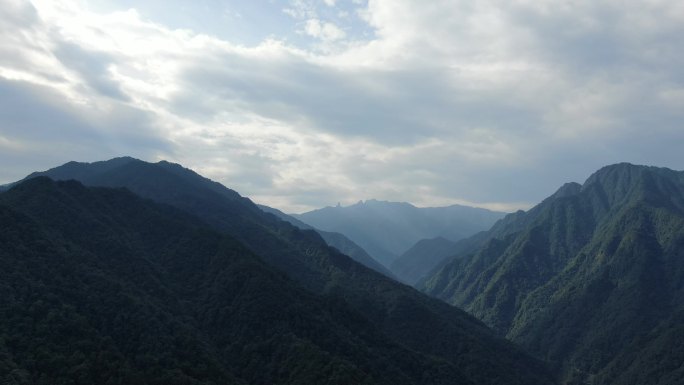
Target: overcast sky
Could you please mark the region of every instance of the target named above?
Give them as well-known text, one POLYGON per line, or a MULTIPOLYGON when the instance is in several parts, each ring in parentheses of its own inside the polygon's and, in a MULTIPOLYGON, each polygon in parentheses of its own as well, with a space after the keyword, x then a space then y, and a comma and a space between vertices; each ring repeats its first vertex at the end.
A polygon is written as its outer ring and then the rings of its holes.
POLYGON ((468 0, 381 0, 103 1, 0 0, 0 183, 12 182, 35 170, 43 170, 72 160, 93 162, 127 154, 148 161, 167 160, 178 162, 257 201, 291 212, 373 198, 433 206, 461 203, 505 210, 530 207, 568 181, 581 182, 600 166, 624 161, 684 170, 684 2, 677 0, 626 1, 468 0))

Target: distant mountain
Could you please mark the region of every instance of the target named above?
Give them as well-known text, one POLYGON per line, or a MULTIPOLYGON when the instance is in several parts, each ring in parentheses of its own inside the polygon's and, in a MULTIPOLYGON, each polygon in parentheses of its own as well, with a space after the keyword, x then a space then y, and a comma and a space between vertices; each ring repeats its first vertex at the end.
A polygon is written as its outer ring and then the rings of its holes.
MULTIPOLYGON (((512 343, 494 336, 488 328, 468 314, 375 272, 328 246, 316 232, 303 230, 262 211, 248 199, 179 165, 166 162, 150 163, 128 158, 90 164, 73 162, 41 173, 34 173, 30 177, 45 175, 62 179, 77 178, 86 185, 128 189, 144 198, 174 207, 199 218, 221 233, 229 235, 245 245, 268 264, 284 273, 314 295, 333 297, 362 317, 359 325, 372 324, 393 344, 401 346, 415 353, 440 362, 446 367, 444 372, 436 373, 428 371, 416 383, 435 384, 549 384, 554 382, 544 364, 528 355, 512 343)), ((374 383, 372 381, 360 379, 347 382, 374 383)), ((316 379, 299 383, 319 383, 316 379)), ((331 375, 336 371, 331 365, 331 375)), ((258 333, 253 338, 260 338, 258 333)))
POLYGON ((382 264, 389 267, 401 255, 421 239, 442 237, 452 241, 456 241, 487 229, 505 214, 483 209, 456 205, 445 207, 419 208, 407 203, 368 200, 349 206, 328 207, 292 216, 318 229, 342 233, 359 245, 382 264))
POLYGON ((388 339, 380 330, 338 298, 311 294, 266 264, 237 241, 208 227, 196 218, 166 206, 160 206, 122 189, 86 188, 74 181, 56 183, 46 178, 36 178, 22 183, 0 196, 0 338, 0 382, 4 384, 65 384, 69 383, 178 384, 406 384, 455 382, 468 383, 454 365, 414 352, 388 339))
POLYGON ((456 243, 441 237, 429 239, 424 239, 419 241, 400 256, 395 261, 390 268, 402 281, 412 285, 416 283, 445 259, 450 256, 457 254, 456 243))
POLYGON ((297 227, 304 230, 312 230, 317 232, 324 240, 328 245, 335 248, 344 254, 347 255, 356 261, 391 278, 396 278, 389 270, 376 261, 362 248, 341 233, 330 232, 319 230, 277 209, 263 205, 256 205, 265 212, 270 213, 283 220, 288 222, 297 227))
POLYGON ((450 262, 423 283, 423 289, 432 295, 464 308, 510 339, 521 344, 535 354, 554 363, 564 383, 604 385, 648 384, 684 384, 684 333, 684 181, 684 172, 652 167, 618 164, 603 168, 588 178, 584 184, 570 183, 529 211, 512 214, 500 221, 471 248, 450 262))
POLYGON ((431 273, 439 269, 451 261, 452 258, 456 258, 467 253, 475 250, 488 235, 487 232, 482 231, 470 237, 453 242, 441 237, 430 239, 424 239, 419 241, 396 260, 390 268, 402 281, 419 288, 423 287, 423 281, 431 277, 431 273))

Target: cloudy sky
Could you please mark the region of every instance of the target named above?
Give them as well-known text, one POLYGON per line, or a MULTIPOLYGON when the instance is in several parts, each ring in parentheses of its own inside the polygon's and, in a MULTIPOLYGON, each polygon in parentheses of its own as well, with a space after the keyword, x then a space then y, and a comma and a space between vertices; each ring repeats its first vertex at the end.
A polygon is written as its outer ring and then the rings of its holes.
POLYGON ((0 0, 0 183, 12 182, 35 170, 43 170, 71 160, 92 161, 127 155, 150 161, 165 159, 183 164, 260 202, 291 212, 373 198, 433 206, 461 203, 506 210, 529 207, 569 180, 581 182, 600 166, 623 161, 684 170, 684 2, 677 0, 622 1, 602 0, 433 0, 294 0, 102 1, 0 0))

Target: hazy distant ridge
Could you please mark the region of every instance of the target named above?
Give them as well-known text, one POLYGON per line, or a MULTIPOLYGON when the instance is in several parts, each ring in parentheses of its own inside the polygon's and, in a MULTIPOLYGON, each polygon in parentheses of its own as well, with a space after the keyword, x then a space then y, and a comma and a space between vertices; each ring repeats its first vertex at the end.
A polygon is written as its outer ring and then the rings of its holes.
POLYGON ((309 230, 313 230, 320 234, 327 244, 332 247, 349 256, 358 262, 383 274, 394 279, 394 275, 386 268, 374 259, 362 248, 341 233, 330 232, 319 230, 277 209, 263 205, 256 205, 261 209, 266 212, 274 215, 281 219, 286 221, 301 229, 309 230))
POLYGON ((387 266, 391 266, 396 259, 421 239, 440 237, 455 241, 487 229, 505 214, 484 209, 457 205, 445 207, 419 208, 404 202, 393 202, 370 200, 349 206, 328 207, 292 216, 321 230, 338 232, 343 234, 359 245, 377 260, 387 266))

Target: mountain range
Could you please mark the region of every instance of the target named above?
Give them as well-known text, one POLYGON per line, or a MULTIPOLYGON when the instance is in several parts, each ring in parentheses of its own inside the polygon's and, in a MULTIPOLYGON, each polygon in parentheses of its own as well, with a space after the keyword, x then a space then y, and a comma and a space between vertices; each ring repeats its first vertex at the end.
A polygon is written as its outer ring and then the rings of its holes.
POLYGON ((653 167, 618 164, 603 168, 592 175, 582 184, 569 183, 528 212, 517 212, 502 219, 421 284, 425 292, 463 308, 504 336, 521 345, 537 356, 551 363, 564 384, 622 385, 684 384, 684 244, 684 172, 653 167))
POLYGON ((130 158, 91 163, 71 162, 45 172, 35 173, 0 195, 3 214, 2 270, 3 298, 9 298, 0 327, 0 362, 11 374, 6 383, 71 383, 77 374, 83 383, 103 382, 105 378, 121 383, 331 383, 490 384, 554 384, 546 365, 510 342, 496 336, 489 328, 468 314, 376 272, 327 245, 317 232, 298 228, 264 211, 237 193, 176 164, 165 162, 149 163, 130 158), (104 373, 125 373, 126 377, 106 377, 104 373), (54 183, 43 176, 56 180, 78 180, 54 183))
POLYGON ((405 202, 392 202, 373 200, 366 200, 350 206, 327 207, 300 214, 291 214, 297 219, 320 230, 342 233, 363 248, 375 259, 389 268, 399 257, 420 240, 441 237, 452 241, 456 241, 488 229, 505 214, 484 209, 457 205, 442 207, 419 208, 405 202))
MULTIPOLYGON (((85 163, 71 162, 4 187, 0 195, 0 367, 0 383, 21 384, 124 383, 141 384, 301 384, 450 384, 679 385, 684 383, 684 172, 625 163, 603 167, 582 184, 568 183, 532 209, 503 216, 489 229, 456 241, 443 236, 415 241, 386 271, 349 236, 320 229, 270 207, 259 206, 222 185, 170 162, 147 163, 133 158, 118 158, 103 162, 85 163), (394 280, 392 275, 417 287, 425 294, 394 280)), ((397 206, 400 225, 411 205, 372 201, 363 206, 397 206)), ((385 209, 375 208, 380 219, 385 209)))
POLYGON ((363 265, 394 279, 394 275, 386 268, 369 255, 366 251, 343 234, 339 233, 319 230, 277 209, 263 205, 256 205, 265 212, 270 213, 283 220, 303 230, 309 230, 316 231, 328 245, 335 248, 342 253, 350 257, 363 265))
POLYGON ((3 384, 65 384, 84 383, 160 384, 387 383, 420 383, 423 377, 460 376, 456 369, 390 341, 372 324, 337 297, 312 295, 263 262, 235 239, 217 232, 198 219, 174 209, 142 199, 123 189, 87 188, 74 181, 54 182, 46 178, 33 178, 0 195, 1 292, 0 313, 0 378, 3 384))

